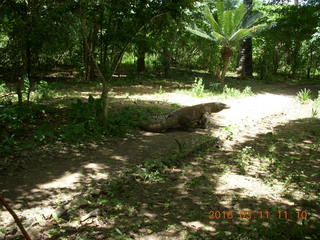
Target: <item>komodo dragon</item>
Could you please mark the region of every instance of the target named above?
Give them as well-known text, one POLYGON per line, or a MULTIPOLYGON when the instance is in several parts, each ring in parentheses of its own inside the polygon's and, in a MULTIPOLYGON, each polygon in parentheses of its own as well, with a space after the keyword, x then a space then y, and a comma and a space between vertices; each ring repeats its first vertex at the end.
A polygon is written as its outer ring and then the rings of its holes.
POLYGON ((210 102, 212 103, 207 103, 181 108, 174 111, 166 115, 160 120, 141 125, 141 129, 152 132, 164 132, 169 129, 179 129, 177 128, 185 129, 189 129, 190 127, 199 126, 203 128, 207 128, 207 125, 209 121, 209 114, 219 112, 230 107, 225 104, 217 102, 210 102))

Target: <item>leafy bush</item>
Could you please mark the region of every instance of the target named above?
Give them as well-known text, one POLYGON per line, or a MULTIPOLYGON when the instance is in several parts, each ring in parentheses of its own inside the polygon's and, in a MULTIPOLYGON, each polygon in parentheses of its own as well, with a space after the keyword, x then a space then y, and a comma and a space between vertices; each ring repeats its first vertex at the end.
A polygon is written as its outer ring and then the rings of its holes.
POLYGON ((109 113, 108 119, 106 124, 104 124, 101 108, 101 99, 94 99, 91 95, 86 103, 79 100, 71 106, 71 122, 60 127, 59 132, 62 140, 71 141, 80 141, 89 138, 100 138, 103 136, 124 136, 128 134, 138 127, 145 117, 148 111, 148 109, 137 106, 127 106, 117 109, 112 109, 109 113))
MULTIPOLYGON (((46 119, 46 115, 53 110, 46 106, 37 104, 30 104, 14 105, 8 104, 0 105, 0 136, 1 134, 0 143, 0 152, 9 154, 21 141, 25 145, 26 143, 24 138, 29 137, 32 127, 36 126, 39 121, 46 119)), ((37 141, 42 141, 53 137, 53 133, 50 128, 45 126, 40 125, 37 129, 34 138, 37 141)), ((27 139, 30 141, 30 138, 27 139)))

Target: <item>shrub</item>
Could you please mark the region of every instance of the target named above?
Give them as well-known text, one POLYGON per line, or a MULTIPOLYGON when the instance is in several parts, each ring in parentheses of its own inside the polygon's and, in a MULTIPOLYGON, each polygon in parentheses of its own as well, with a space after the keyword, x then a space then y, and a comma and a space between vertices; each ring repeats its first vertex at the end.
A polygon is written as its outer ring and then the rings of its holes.
POLYGON ((192 94, 197 97, 202 97, 204 93, 204 86, 203 79, 199 77, 196 77, 194 83, 192 85, 192 94))
POLYGON ((301 90, 297 93, 297 96, 298 100, 302 103, 304 103, 311 99, 311 93, 310 89, 307 89, 305 88, 301 90))

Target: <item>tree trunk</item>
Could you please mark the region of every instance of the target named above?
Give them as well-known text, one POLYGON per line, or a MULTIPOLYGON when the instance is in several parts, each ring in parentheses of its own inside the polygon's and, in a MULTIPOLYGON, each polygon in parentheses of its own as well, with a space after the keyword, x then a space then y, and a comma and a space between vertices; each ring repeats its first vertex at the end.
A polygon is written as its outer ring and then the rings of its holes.
POLYGON ((138 73, 143 72, 144 72, 146 68, 145 65, 145 51, 143 49, 139 48, 138 50, 137 63, 137 71, 138 73))
POLYGON ((231 55, 232 57, 232 52, 231 48, 230 48, 226 46, 224 46, 221 50, 221 56, 223 60, 223 65, 220 75, 219 80, 222 85, 224 85, 224 81, 227 70, 227 69, 229 62, 231 55))
MULTIPOLYGON (((88 49, 89 48, 87 52, 88 52, 93 55, 94 59, 95 58, 96 42, 97 42, 99 26, 98 24, 94 24, 93 28, 87 38, 88 49)), ((95 64, 93 58, 89 56, 86 56, 85 59, 87 60, 86 63, 86 75, 85 80, 88 81, 93 81, 95 78, 95 64)))
POLYGON ((170 55, 169 50, 167 46, 163 46, 163 49, 161 55, 161 59, 162 65, 164 72, 165 77, 167 77, 169 73, 170 65, 170 55))
MULTIPOLYGON (((252 53, 252 39, 253 38, 249 37, 245 39, 244 39, 242 43, 241 55, 239 63, 239 67, 238 71, 239 71, 242 78, 251 77, 252 77, 253 70, 252 53)), ((243 3, 246 4, 247 8, 251 8, 252 6, 252 0, 243 0, 243 3)))
POLYGON ((252 38, 250 37, 247 38, 242 41, 242 46, 241 55, 239 63, 240 69, 239 68, 240 72, 242 78, 251 77, 252 77, 253 70, 252 53, 252 38))
POLYGON ((295 77, 297 70, 299 67, 300 61, 299 57, 299 53, 301 45, 301 42, 295 41, 294 40, 293 47, 291 54, 291 74, 293 78, 295 77))
POLYGON ((33 80, 31 75, 32 61, 32 54, 29 40, 27 40, 26 53, 26 69, 27 77, 29 85, 27 91, 27 102, 29 102, 32 89, 33 89, 35 84, 33 80))
POLYGON ((107 125, 107 121, 109 112, 108 111, 109 105, 109 101, 108 92, 109 94, 108 82, 107 84, 105 77, 103 80, 103 86, 101 94, 101 105, 104 118, 104 123, 105 127, 107 125))

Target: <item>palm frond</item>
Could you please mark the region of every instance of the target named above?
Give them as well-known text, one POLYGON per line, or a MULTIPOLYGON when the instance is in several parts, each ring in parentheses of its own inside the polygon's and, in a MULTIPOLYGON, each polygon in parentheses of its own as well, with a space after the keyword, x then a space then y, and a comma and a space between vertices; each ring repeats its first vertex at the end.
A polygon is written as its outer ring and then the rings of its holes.
POLYGON ((225 12, 224 10, 223 19, 223 24, 222 22, 224 35, 229 37, 231 35, 233 28, 233 23, 232 19, 233 15, 232 16, 233 11, 231 10, 226 10, 225 12))
POLYGON ((219 1, 216 3, 216 7, 218 19, 218 24, 221 25, 222 25, 222 24, 224 21, 223 17, 224 15, 224 1, 219 1))
POLYGON ((208 6, 205 6, 204 14, 207 20, 210 24, 212 29, 217 32, 220 33, 222 33, 222 30, 220 26, 216 21, 213 16, 208 6))
POLYGON ((263 15, 262 13, 258 12, 253 12, 255 13, 251 13, 250 16, 249 16, 244 20, 243 25, 242 27, 245 28, 249 28, 259 21, 263 15))
POLYGON ((188 26, 186 26, 186 29, 190 32, 200 37, 211 40, 211 41, 216 40, 213 37, 203 31, 202 31, 196 27, 197 28, 192 28, 188 26))
POLYGON ((233 43, 236 42, 237 42, 249 36, 250 35, 252 30, 248 29, 241 29, 237 30, 230 38, 229 41, 233 43))
POLYGON ((239 7, 234 10, 233 24, 235 28, 239 28, 240 27, 247 12, 247 10, 246 5, 242 3, 239 7))
POLYGON ((227 41, 229 40, 225 37, 226 36, 220 34, 220 33, 213 31, 211 33, 215 40, 216 41, 223 43, 227 41))
POLYGON ((264 23, 262 24, 258 24, 254 26, 253 26, 250 28, 248 29, 251 31, 251 35, 257 34, 264 30, 268 29, 268 28, 272 27, 272 25, 264 23))

